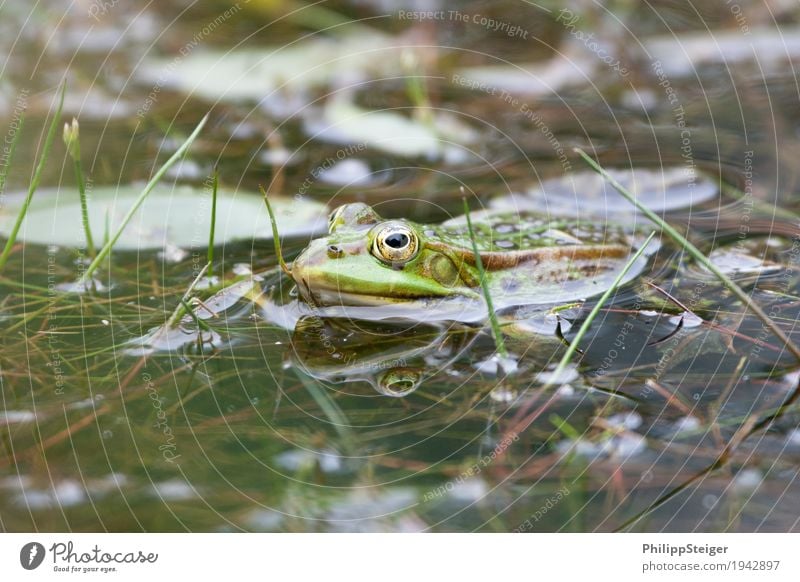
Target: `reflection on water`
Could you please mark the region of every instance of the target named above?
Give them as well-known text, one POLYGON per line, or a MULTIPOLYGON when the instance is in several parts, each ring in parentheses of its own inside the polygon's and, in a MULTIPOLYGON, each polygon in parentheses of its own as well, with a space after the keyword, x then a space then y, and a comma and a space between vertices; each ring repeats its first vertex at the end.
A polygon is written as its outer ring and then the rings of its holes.
MULTIPOLYGON (((52 243, 17 246, 0 283, 0 526, 3 530, 222 531, 604 531, 622 528, 646 531, 795 531, 800 516, 798 366, 788 350, 707 271, 670 243, 601 310, 564 377, 551 374, 597 299, 595 294, 566 305, 522 305, 498 314, 510 355, 500 359, 483 315, 456 323, 447 317, 378 317, 368 308, 350 314, 300 306, 287 278, 278 274, 271 241, 246 236, 217 242, 214 276, 194 290, 190 314, 179 301, 206 261, 207 223, 194 229, 190 203, 156 206, 140 223, 165 225, 164 244, 115 252, 94 293, 63 293, 84 260, 74 249, 81 224, 39 224, 26 240, 52 243), (177 221, 188 225, 179 245, 168 248, 177 221)), ((149 178, 210 108, 212 119, 184 165, 162 183, 201 187, 214 166, 234 198, 263 185, 288 197, 287 216, 353 201, 379 205, 381 214, 434 225, 459 215, 464 194, 475 208, 506 208, 644 222, 582 166, 570 148, 579 146, 632 180, 639 197, 668 218, 745 290, 790 337, 799 342, 797 154, 796 12, 774 7, 785 31, 781 37, 760 2, 742 2, 744 21, 722 9, 697 14, 674 2, 573 9, 569 19, 560 6, 457 2, 453 10, 519 26, 519 33, 453 18, 428 23, 399 17, 403 3, 351 1, 293 10, 281 3, 252 3, 231 13, 218 1, 191 8, 128 2, 92 15, 90 3, 33 10, 20 1, 3 5, 0 41, 7 56, 0 85, 0 132, 8 132, 22 95, 27 119, 5 190, 25 190, 55 86, 67 70, 66 115, 79 118, 84 162, 91 184, 107 194, 149 178), (615 71, 583 37, 590 31, 620 68, 615 71)), ((55 148, 37 200, 75 210, 71 170, 55 148)), ((287 258, 294 258, 310 240, 300 227, 283 241, 287 258)), ((225 214, 228 231, 246 228, 248 220, 225 214)), ((0 205, 0 224, 11 224, 15 215, 0 205)))

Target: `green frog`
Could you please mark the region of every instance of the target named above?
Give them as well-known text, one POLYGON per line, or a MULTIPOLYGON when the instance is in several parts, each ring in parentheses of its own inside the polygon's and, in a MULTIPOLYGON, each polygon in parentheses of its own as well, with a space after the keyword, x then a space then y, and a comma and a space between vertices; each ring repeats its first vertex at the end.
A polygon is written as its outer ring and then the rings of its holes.
MULTIPOLYGON (((467 227, 466 217, 455 218, 437 225, 418 224, 404 219, 384 219, 371 207, 362 203, 351 203, 339 207, 330 214, 328 234, 312 241, 285 270, 295 282, 300 298, 314 309, 323 308, 361 319, 398 317, 425 320, 477 321, 487 314, 473 242, 474 238, 494 308, 500 310, 516 306, 551 305, 587 299, 605 291, 643 240, 633 229, 616 224, 550 217, 532 212, 483 211, 471 214, 472 238, 467 227)), ((626 282, 637 276, 648 263, 644 255, 627 274, 626 282)))

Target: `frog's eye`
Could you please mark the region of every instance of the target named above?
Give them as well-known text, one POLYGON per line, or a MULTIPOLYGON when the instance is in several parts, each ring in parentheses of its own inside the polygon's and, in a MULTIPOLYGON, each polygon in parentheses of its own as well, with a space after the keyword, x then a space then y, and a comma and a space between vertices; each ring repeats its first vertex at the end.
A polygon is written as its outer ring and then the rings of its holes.
POLYGON ((375 235, 372 246, 371 251, 376 258, 389 263, 406 263, 415 257, 418 251, 419 243, 416 233, 409 227, 402 223, 392 222, 381 226, 375 235))

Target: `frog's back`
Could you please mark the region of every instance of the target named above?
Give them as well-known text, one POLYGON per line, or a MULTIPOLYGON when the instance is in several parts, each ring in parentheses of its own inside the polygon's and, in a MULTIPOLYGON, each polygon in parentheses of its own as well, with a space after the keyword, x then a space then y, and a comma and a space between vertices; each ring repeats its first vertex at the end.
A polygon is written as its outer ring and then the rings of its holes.
MULTIPOLYGON (((490 293, 498 306, 522 305, 583 299, 597 294, 608 288, 635 251, 636 233, 620 224, 585 220, 581 221, 550 217, 530 212, 487 211, 470 215, 473 235, 486 270, 490 293)), ((427 227, 426 236, 440 240, 449 245, 470 249, 472 244, 466 218, 462 216, 450 220, 436 227, 427 227)), ((625 282, 629 281, 644 269, 647 259, 642 257, 626 276, 625 282)))
MULTIPOLYGON (((486 211, 471 214, 472 230, 479 252, 500 252, 523 251, 571 246, 619 246, 631 247, 633 234, 621 225, 585 220, 581 221, 555 217, 550 217, 530 212, 486 211)), ((438 239, 450 245, 470 249, 472 244, 465 216, 459 216, 436 226, 426 226, 424 233, 427 237, 438 239)))

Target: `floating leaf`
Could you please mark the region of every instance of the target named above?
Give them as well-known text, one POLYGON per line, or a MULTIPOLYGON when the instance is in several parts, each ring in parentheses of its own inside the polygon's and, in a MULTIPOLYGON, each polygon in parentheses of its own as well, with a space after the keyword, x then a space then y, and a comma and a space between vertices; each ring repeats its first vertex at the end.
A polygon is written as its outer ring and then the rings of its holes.
POLYGON ((321 119, 307 122, 306 131, 314 138, 337 143, 359 144, 398 156, 437 158, 444 154, 446 149, 456 147, 449 142, 466 145, 475 142, 479 134, 454 117, 445 115, 436 115, 431 125, 404 115, 401 111, 383 110, 371 110, 360 108, 345 98, 336 98, 329 101, 326 105, 321 119))
MULTIPOLYGON (((493 199, 490 203, 491 209, 545 210, 549 213, 562 216, 595 215, 630 215, 636 211, 626 201, 621 199, 613 188, 602 177, 591 171, 576 171, 564 176, 545 180, 525 193, 514 193, 493 199)), ((641 202, 657 212, 691 208, 715 198, 719 192, 717 185, 705 176, 689 172, 687 168, 676 167, 653 170, 644 168, 630 169, 608 169, 609 173, 632 192, 641 202)))
MULTIPOLYGON (((211 191, 188 186, 171 187, 162 185, 155 188, 124 231, 114 250, 140 250, 173 247, 203 248, 207 245, 211 216, 211 191)), ((34 200, 22 225, 18 239, 27 243, 75 247, 82 247, 84 243, 80 204, 77 190, 63 188, 44 190, 34 200)), ((262 197, 256 193, 220 189, 218 193, 215 239, 217 246, 235 240, 268 239, 272 236, 262 197)), ((309 200, 274 197, 272 201, 282 236, 309 236, 326 228, 326 206, 309 200)), ((107 212, 110 219, 112 232, 116 229, 127 211, 134 203, 141 190, 140 184, 116 187, 96 187, 90 192, 89 221, 95 232, 103 232, 107 212)), ((9 194, 0 212, 0 237, 8 235, 23 199, 20 194, 9 194)))
POLYGON ((231 51, 197 50, 184 57, 178 55, 172 58, 154 59, 147 61, 142 68, 142 76, 145 81, 155 83, 158 88, 166 87, 213 101, 265 100, 266 105, 280 105, 281 96, 277 93, 296 93, 335 82, 365 78, 367 71, 387 68, 399 62, 400 46, 391 37, 375 33, 366 33, 338 39, 317 37, 291 45, 231 51))

